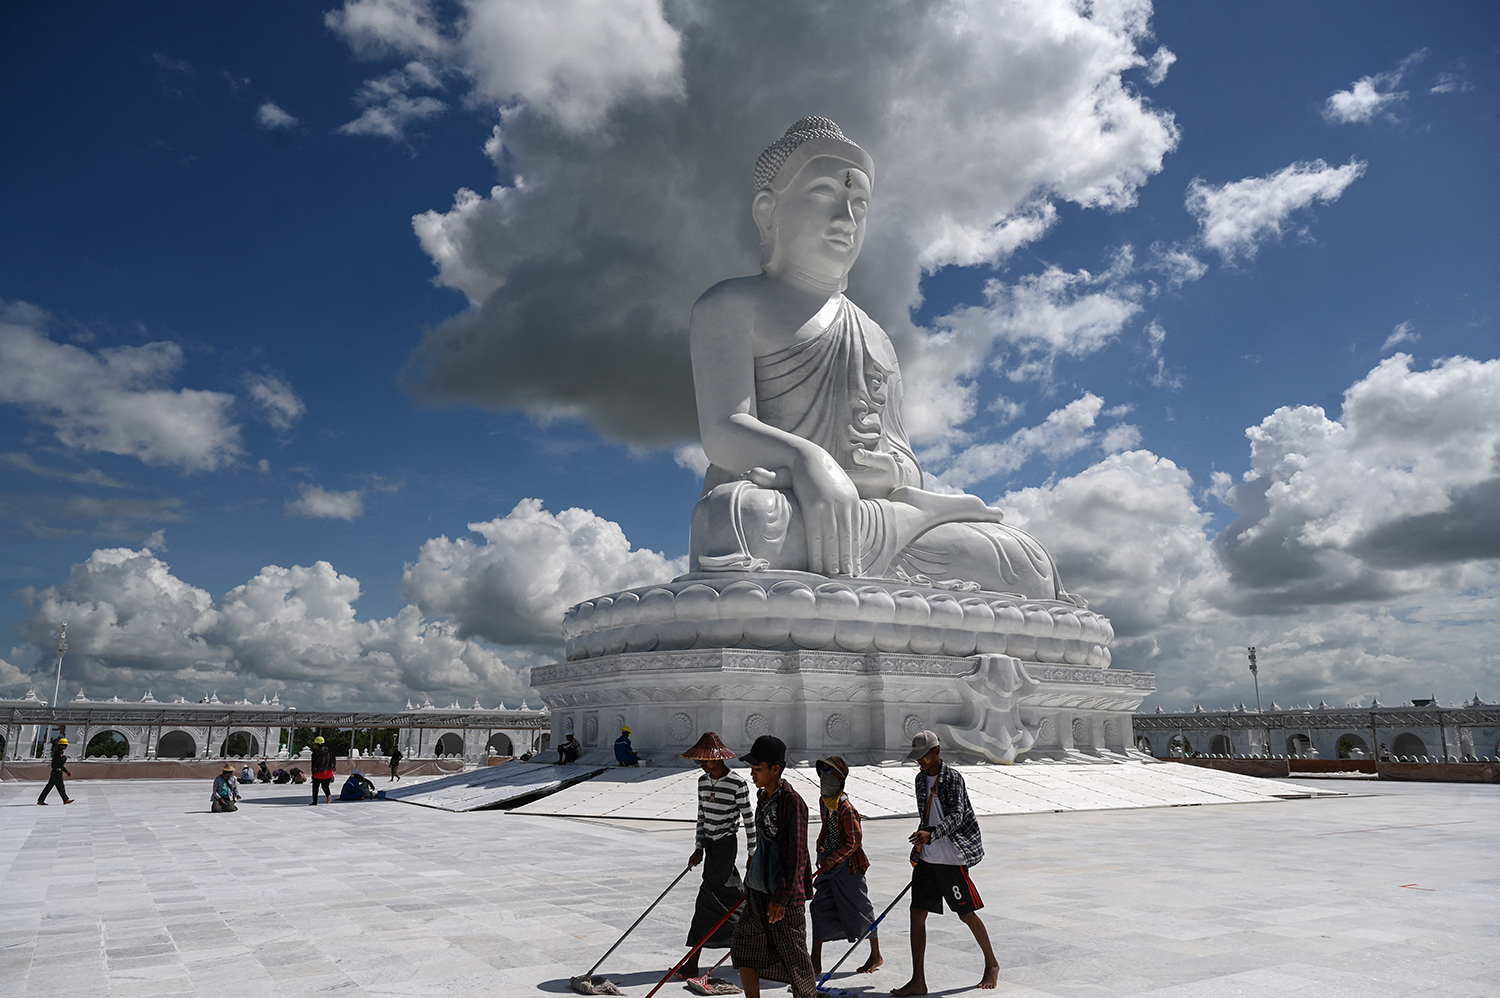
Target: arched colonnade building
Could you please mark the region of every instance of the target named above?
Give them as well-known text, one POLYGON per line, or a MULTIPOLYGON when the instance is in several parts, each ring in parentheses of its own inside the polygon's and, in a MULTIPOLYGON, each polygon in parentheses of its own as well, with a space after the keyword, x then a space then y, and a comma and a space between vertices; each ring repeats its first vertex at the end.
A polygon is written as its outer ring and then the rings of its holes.
POLYGON ((1375 759, 1384 745, 1391 758, 1401 761, 1494 760, 1500 757, 1500 705, 1482 703, 1478 698, 1463 706, 1441 706, 1432 700, 1416 701, 1400 706, 1383 706, 1377 700, 1367 707, 1275 707, 1262 713, 1241 706, 1230 710, 1206 710, 1199 706, 1190 711, 1138 713, 1133 720, 1136 748, 1156 757, 1269 757, 1339 759, 1375 759))
POLYGON ((139 701, 88 699, 81 690, 73 700, 53 708, 30 692, 21 699, 0 700, 0 759, 12 762, 46 757, 46 742, 60 726, 66 729, 72 758, 114 758, 135 762, 157 759, 260 758, 286 759, 297 729, 342 729, 355 731, 352 741, 362 756, 380 755, 379 746, 361 745, 362 733, 395 728, 403 754, 409 758, 460 757, 468 764, 482 765, 492 756, 515 756, 550 748, 550 716, 545 709, 472 706, 437 708, 429 702, 394 712, 358 711, 300 711, 273 698, 258 703, 221 701, 216 694, 195 704, 183 698, 170 702, 157 701, 149 692, 139 701))

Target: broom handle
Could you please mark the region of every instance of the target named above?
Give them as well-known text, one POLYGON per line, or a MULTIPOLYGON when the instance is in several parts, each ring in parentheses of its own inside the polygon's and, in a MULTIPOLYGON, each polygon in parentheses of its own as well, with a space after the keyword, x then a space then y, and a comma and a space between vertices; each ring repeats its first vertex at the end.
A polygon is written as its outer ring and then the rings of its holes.
POLYGON ((822 988, 833 974, 877 927, 895 906, 910 890, 914 881, 909 881, 902 891, 860 937, 832 968, 822 976, 817 985, 818 988, 822 988))
POLYGON ((630 934, 691 869, 691 867, 686 867, 651 904, 606 952, 592 968, 583 976, 590 979, 601 965, 630 934))
POLYGON ((743 897, 736 902, 688 953, 672 968, 668 972, 648 994, 645 998, 652 998, 688 960, 695 955, 734 912, 743 904, 745 897, 743 897))

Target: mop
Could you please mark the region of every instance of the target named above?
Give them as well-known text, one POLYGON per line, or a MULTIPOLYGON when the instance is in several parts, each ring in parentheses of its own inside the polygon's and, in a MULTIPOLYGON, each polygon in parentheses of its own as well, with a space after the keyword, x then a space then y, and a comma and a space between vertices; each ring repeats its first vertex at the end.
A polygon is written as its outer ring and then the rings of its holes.
POLYGON ((570 978, 570 985, 575 992, 582 995, 619 995, 623 994, 615 984, 604 977, 595 977, 594 973, 615 950, 692 868, 687 866, 668 886, 605 953, 586 974, 570 978))
MULTIPOLYGON (((739 994, 741 989, 727 981, 711 977, 712 972, 719 967, 732 951, 727 952, 706 974, 687 980, 686 987, 695 994, 712 995, 739 994)), ((652 998, 677 972, 688 960, 694 956, 724 923, 745 902, 743 897, 736 902, 686 955, 669 971, 645 997, 652 998)))
POLYGON ((826 998, 856 998, 853 992, 842 989, 825 986, 832 975, 876 929, 886 916, 913 886, 911 880, 902 891, 874 921, 834 966, 821 977, 817 984, 817 994, 826 998))

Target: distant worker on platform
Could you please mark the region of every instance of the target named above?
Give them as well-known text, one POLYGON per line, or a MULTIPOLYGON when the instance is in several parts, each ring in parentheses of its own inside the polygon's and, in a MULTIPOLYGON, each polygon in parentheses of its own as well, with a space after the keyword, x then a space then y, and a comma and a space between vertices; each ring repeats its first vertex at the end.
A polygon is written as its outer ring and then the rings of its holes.
POLYGON ((630 737, 631 728, 627 725, 621 727, 621 734, 614 744, 614 750, 618 765, 624 767, 640 765, 640 757, 633 749, 630 737))
POLYGON ((995 989, 1000 968, 978 910, 984 905, 968 874, 969 868, 979 863, 984 855, 980 829, 961 773, 941 761, 939 736, 928 730, 915 735, 908 758, 915 759, 920 767, 915 783, 918 812, 922 817, 920 828, 910 836, 913 866, 910 941, 914 974, 908 983, 890 992, 893 996, 927 995, 925 972, 926 920, 929 913, 942 914, 945 901, 972 932, 985 961, 978 989, 995 989))
MULTIPOLYGON (((725 761, 737 757, 714 732, 707 732, 681 757, 698 763, 704 773, 697 779, 698 801, 695 848, 688 862, 691 868, 703 864, 702 879, 686 944, 694 947, 712 931, 702 949, 727 949, 731 944, 739 912, 724 918, 744 897, 744 885, 737 867, 738 826, 744 824, 748 856, 756 851, 756 833, 748 783, 729 769, 725 761)), ((677 973, 684 981, 699 976, 699 957, 696 951, 677 973)))
POLYGON ((46 797, 55 786, 64 804, 71 804, 74 800, 66 795, 64 776, 71 776, 71 772, 65 767, 66 753, 68 741, 65 737, 59 737, 54 742, 51 755, 50 778, 38 799, 36 804, 44 806, 48 804, 46 797))
POLYGON ((575 761, 581 756, 582 746, 572 731, 568 731, 567 737, 558 747, 558 765, 564 765, 575 761))
POLYGON ((399 747, 399 743, 393 746, 390 758, 390 776, 388 782, 400 780, 398 770, 400 764, 404 757, 399 747))
POLYGON ((237 811, 237 802, 240 798, 233 764, 226 762, 221 771, 215 778, 211 793, 211 812, 216 813, 237 811))
POLYGON ((321 736, 314 738, 310 761, 310 768, 312 776, 312 798, 311 805, 315 806, 318 802, 319 788, 323 790, 326 803, 332 803, 331 786, 336 763, 332 749, 325 744, 325 739, 321 736))

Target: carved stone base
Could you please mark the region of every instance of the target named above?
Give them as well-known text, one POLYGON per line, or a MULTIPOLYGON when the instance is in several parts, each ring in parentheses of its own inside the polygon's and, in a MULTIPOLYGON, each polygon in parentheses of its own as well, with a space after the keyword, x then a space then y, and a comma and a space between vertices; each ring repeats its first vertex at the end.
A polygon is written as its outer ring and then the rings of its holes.
POLYGON ((1022 758, 1057 758, 1126 753, 1132 744, 1131 714, 1154 688, 1153 675, 1061 663, 1026 662, 1004 654, 957 656, 907 653, 706 648, 618 653, 535 668, 530 681, 551 711, 554 746, 572 732, 583 742, 587 758, 612 760, 611 747, 622 724, 629 724, 634 749, 657 765, 670 764, 706 731, 717 731, 729 747, 743 754, 758 734, 775 734, 787 743, 792 764, 838 753, 853 765, 903 759, 917 730, 937 731, 950 761, 1007 763, 1022 758))

